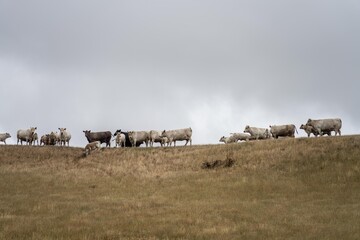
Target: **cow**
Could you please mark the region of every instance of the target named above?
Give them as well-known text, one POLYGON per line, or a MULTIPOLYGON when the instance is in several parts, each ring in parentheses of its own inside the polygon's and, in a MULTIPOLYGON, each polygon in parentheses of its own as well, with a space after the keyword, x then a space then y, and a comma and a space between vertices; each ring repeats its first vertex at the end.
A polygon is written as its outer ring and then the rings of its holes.
POLYGON ((224 142, 226 144, 232 143, 236 143, 238 140, 232 135, 228 137, 222 136, 219 141, 220 142, 224 142))
POLYGON ((161 146, 164 146, 166 142, 167 144, 168 142, 166 137, 163 137, 162 139, 161 134, 162 134, 161 131, 151 130, 149 134, 150 134, 150 146, 153 147, 153 144, 156 142, 160 143, 161 146))
POLYGON ((88 143, 85 147, 84 151, 84 155, 87 156, 91 153, 89 152, 95 151, 101 149, 101 142, 99 141, 95 141, 88 143))
POLYGON ((338 133, 341 137, 341 130, 340 130, 342 126, 342 121, 340 118, 336 118, 334 119, 320 119, 318 120, 308 119, 306 125, 311 126, 318 132, 321 137, 326 131, 335 131, 335 137, 338 133))
MULTIPOLYGON (((311 134, 312 133, 316 138, 319 134, 318 131, 312 126, 306 124, 302 124, 300 127, 300 129, 303 129, 307 134, 309 138, 311 134)), ((331 136, 331 131, 327 130, 323 130, 323 134, 328 134, 326 135, 331 136)))
POLYGON ((115 149, 117 146, 124 147, 125 147, 126 143, 126 138, 125 134, 120 132, 121 133, 117 133, 115 137, 117 138, 113 139, 114 142, 115 140, 115 149))
POLYGON ((110 147, 111 145, 111 139, 112 135, 110 131, 96 132, 91 132, 91 130, 84 130, 85 136, 87 139, 89 143, 96 141, 100 141, 101 145, 102 143, 106 143, 106 148, 107 146, 110 147))
POLYGON ((185 146, 190 142, 190 147, 192 144, 192 129, 190 128, 184 128, 186 129, 168 130, 164 130, 161 135, 162 138, 167 137, 170 145, 171 147, 172 141, 174 144, 174 148, 176 145, 176 141, 186 141, 185 146))
POLYGON ((132 145, 132 147, 134 147, 138 144, 136 143, 141 143, 145 142, 147 148, 150 140, 150 136, 149 132, 145 131, 130 131, 128 132, 130 141, 132 145))
POLYGON ((43 143, 43 145, 56 145, 57 143, 57 136, 55 132, 51 132, 50 134, 46 134, 41 137, 40 140, 40 147, 43 143))
POLYGON ((66 142, 69 147, 69 142, 71 138, 71 134, 68 132, 66 128, 57 128, 60 130, 59 139, 59 145, 62 146, 62 145, 66 146, 66 142))
POLYGON ((249 141, 251 136, 250 134, 240 133, 230 133, 232 137, 236 139, 236 141, 249 141))
POLYGON ((248 125, 247 125, 244 130, 244 133, 248 133, 254 138, 257 140, 262 139, 266 139, 270 138, 270 135, 268 129, 264 128, 251 127, 248 125))
POLYGON ((37 127, 30 127, 29 129, 23 130, 18 130, 17 133, 17 145, 19 142, 19 140, 22 146, 22 141, 24 141, 30 145, 32 144, 32 141, 33 135, 37 129, 37 127))
MULTIPOLYGON (((124 132, 120 129, 116 130, 116 131, 113 136, 117 136, 117 134, 121 133, 125 135, 125 147, 132 147, 132 144, 130 140, 128 132, 124 132)), ((144 142, 137 142, 136 145, 136 147, 138 147, 144 142)))
POLYGON ((279 137, 295 137, 295 130, 298 135, 298 133, 295 125, 291 124, 286 124, 288 125, 277 125, 279 126, 274 125, 270 125, 270 132, 273 138, 277 139, 279 137))
POLYGON ((4 142, 6 146, 6 139, 11 137, 12 136, 8 133, 0 133, 0 142, 4 142))
POLYGON ((32 144, 36 145, 35 144, 36 141, 38 146, 39 144, 38 134, 35 132, 33 135, 32 140, 31 138, 32 144))

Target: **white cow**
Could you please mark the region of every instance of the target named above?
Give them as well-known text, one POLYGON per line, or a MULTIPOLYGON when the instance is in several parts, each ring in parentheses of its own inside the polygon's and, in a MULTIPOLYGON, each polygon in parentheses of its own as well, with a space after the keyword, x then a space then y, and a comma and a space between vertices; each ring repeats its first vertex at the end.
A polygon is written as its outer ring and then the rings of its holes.
POLYGON ((314 128, 320 135, 321 136, 327 131, 335 131, 335 137, 338 133, 341 137, 341 130, 340 130, 342 126, 342 120, 338 118, 334 118, 336 119, 322 119, 316 120, 308 119, 307 125, 314 127, 314 128))
POLYGON ((237 140, 233 135, 228 137, 222 136, 219 141, 220 142, 224 142, 226 144, 232 143, 236 143, 237 141, 237 140))
POLYGON ((298 135, 298 133, 295 125, 291 124, 286 124, 288 125, 277 125, 279 126, 274 125, 270 125, 270 132, 273 138, 284 137, 295 137, 295 130, 298 135))
POLYGON ((22 146, 22 141, 24 141, 30 145, 31 145, 32 141, 33 135, 37 129, 37 127, 31 127, 31 128, 24 130, 18 130, 17 133, 17 145, 19 142, 19 140, 22 146))
POLYGON ((165 137, 161 137, 162 132, 161 131, 151 130, 149 134, 150 134, 150 146, 153 147, 153 144, 157 142, 160 143, 161 146, 164 146, 166 142, 167 143, 168 143, 168 139, 165 137))
POLYGON ((38 145, 39 145, 39 141, 38 134, 35 132, 33 135, 32 140, 31 140, 33 145, 35 145, 35 141, 37 144, 38 145))
POLYGON ((101 142, 99 141, 93 141, 95 142, 88 143, 85 147, 85 156, 89 155, 91 153, 89 152, 95 151, 101 149, 101 142))
POLYGON ((232 137, 236 139, 236 141, 249 141, 251 137, 251 135, 250 134, 240 133, 230 133, 232 137))
POLYGON ((0 142, 4 142, 6 146, 6 139, 11 137, 12 136, 8 133, 0 133, 0 142))
POLYGON ((184 128, 186 129, 168 130, 164 130, 161 135, 162 138, 167 137, 171 147, 172 142, 174 142, 174 148, 176 145, 176 141, 186 141, 185 146, 186 146, 189 141, 190 143, 190 147, 192 144, 192 129, 190 128, 184 128))
POLYGON ((69 147, 69 142, 71 138, 71 134, 68 132, 66 128, 58 128, 60 131, 59 139, 60 141, 60 146, 64 145, 65 146, 66 146, 66 142, 69 147))
POLYGON ((118 134, 117 132, 115 139, 112 140, 116 142, 115 147, 119 146, 121 147, 125 147, 126 142, 126 138, 125 134, 124 134, 120 132, 118 134))
POLYGON ((244 130, 244 133, 248 133, 254 138, 257 140, 260 139, 266 139, 270 138, 270 135, 268 129, 264 128, 251 127, 248 125, 247 125, 244 130))
POLYGON ((132 147, 136 147, 136 144, 140 142, 145 142, 146 146, 147 147, 148 147, 148 143, 150 139, 149 132, 145 131, 129 131, 128 133, 130 141, 132 145, 132 147))
MULTIPOLYGON (((303 129, 307 134, 309 138, 311 134, 312 133, 316 138, 319 134, 318 131, 312 126, 306 124, 302 124, 300 127, 300 129, 303 129)), ((331 131, 326 130, 322 130, 323 134, 328 134, 326 135, 331 136, 331 131)))

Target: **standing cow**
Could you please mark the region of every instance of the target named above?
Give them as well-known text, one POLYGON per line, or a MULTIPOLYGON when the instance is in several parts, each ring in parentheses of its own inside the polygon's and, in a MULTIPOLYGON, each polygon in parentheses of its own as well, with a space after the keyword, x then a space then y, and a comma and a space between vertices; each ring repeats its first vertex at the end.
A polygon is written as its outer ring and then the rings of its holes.
MULTIPOLYGON (((303 129, 307 134, 309 138, 311 134, 312 133, 316 138, 319 134, 319 132, 312 126, 306 124, 302 124, 300 127, 300 129, 303 129)), ((326 135, 331 136, 331 131, 327 130, 322 130, 323 134, 328 134, 326 135)))
POLYGON ((340 130, 342 126, 342 120, 338 118, 334 118, 336 119, 320 119, 318 120, 308 119, 306 125, 311 126, 318 132, 320 136, 324 136, 322 135, 327 131, 335 131, 335 137, 338 133, 341 137, 341 130, 340 130))
MULTIPOLYGON (((125 136, 125 147, 132 147, 132 144, 129 137, 129 133, 128 132, 124 132, 120 129, 116 130, 116 131, 113 136, 117 136, 119 134, 124 134, 125 136)), ((137 142, 136 145, 136 147, 138 147, 144 142, 137 142)))
POLYGON ((248 125, 247 125, 244 130, 244 133, 248 133, 252 136, 250 137, 257 139, 255 140, 262 139, 266 139, 270 138, 270 135, 268 129, 264 128, 251 127, 248 125))
POLYGON ((279 137, 295 137, 295 130, 298 135, 298 133, 295 125, 291 124, 286 124, 288 125, 277 125, 279 126, 274 125, 270 125, 270 132, 273 138, 277 139, 279 137))
POLYGON ((161 146, 163 146, 168 142, 166 137, 161 137, 161 131, 151 130, 149 134, 150 134, 150 146, 153 147, 153 144, 157 142, 160 143, 161 146))
POLYGON ((6 146, 6 139, 11 137, 12 136, 8 133, 0 133, 0 142, 4 142, 6 146))
POLYGON ((110 147, 111 145, 111 139, 112 135, 110 131, 98 132, 91 132, 91 130, 84 130, 85 136, 87 139, 89 143, 96 141, 100 141, 101 145, 102 143, 106 143, 106 148, 107 146, 110 147))
POLYGON ((66 142, 69 147, 69 142, 71 138, 71 134, 68 132, 66 128, 57 128, 60 130, 59 139, 59 145, 62 146, 62 145, 66 146, 66 142))
POLYGON ((186 129, 168 130, 164 130, 161 135, 162 138, 166 137, 168 140, 171 147, 172 141, 174 144, 174 148, 176 145, 176 141, 186 141, 185 146, 190 142, 190 147, 192 144, 192 129, 190 128, 184 128, 186 129))
POLYGON ((137 145, 138 143, 142 143, 145 142, 146 146, 147 147, 148 147, 149 139, 150 141, 150 136, 149 132, 145 131, 130 131, 128 132, 130 141, 132 143, 132 147, 138 146, 137 145))
POLYGON ((31 146, 32 142, 33 135, 37 129, 37 127, 30 127, 29 129, 23 130, 18 130, 17 133, 17 145, 19 142, 19 140, 22 146, 22 141, 24 141, 31 146))

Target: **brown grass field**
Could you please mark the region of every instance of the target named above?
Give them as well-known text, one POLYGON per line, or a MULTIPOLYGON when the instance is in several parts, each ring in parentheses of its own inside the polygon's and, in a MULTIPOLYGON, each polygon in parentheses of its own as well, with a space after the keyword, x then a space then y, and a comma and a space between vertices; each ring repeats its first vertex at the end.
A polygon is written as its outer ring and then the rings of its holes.
POLYGON ((360 239, 360 135, 352 136, 269 140, 225 145, 209 145, 171 148, 103 149, 84 158, 82 148, 0 145, 0 239, 275 239, 360 239), (234 159, 236 164, 230 168, 201 169, 203 161, 234 159))

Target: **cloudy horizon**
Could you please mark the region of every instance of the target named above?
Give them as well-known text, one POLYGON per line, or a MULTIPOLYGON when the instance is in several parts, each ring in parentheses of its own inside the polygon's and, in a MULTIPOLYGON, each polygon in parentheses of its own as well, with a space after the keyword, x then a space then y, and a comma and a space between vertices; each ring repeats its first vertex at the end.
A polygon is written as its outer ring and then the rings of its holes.
POLYGON ((31 1, 10 1, 0 0, 0 99, 1 111, 0 132, 9 132, 12 137, 7 143, 16 144, 16 130, 36 126, 40 136, 65 126, 72 134, 70 145, 83 147, 87 142, 82 130, 102 131, 108 130, 113 133, 118 129, 127 130, 160 130, 193 127, 193 144, 213 144, 231 132, 242 132, 246 125, 266 128, 270 125, 295 124, 299 133, 296 137, 307 136, 299 127, 310 118, 341 118, 343 122, 342 134, 360 134, 360 111, 356 108, 359 102, 360 72, 360 3, 355 1, 265 1, 261 0, 249 1, 167 1, 163 0, 147 1, 86 1, 82 0, 53 2, 43 0, 31 1))

